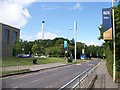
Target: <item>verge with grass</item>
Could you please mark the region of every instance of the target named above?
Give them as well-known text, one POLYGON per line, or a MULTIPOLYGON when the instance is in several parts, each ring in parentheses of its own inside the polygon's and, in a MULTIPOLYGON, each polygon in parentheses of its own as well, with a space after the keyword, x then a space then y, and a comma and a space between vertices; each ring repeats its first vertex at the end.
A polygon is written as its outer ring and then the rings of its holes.
MULTIPOLYGON (((34 65, 33 62, 34 57, 33 59, 33 57, 29 58, 25 58, 11 57, 3 57, 2 60, 2 64, 1 63, 0 65, 2 65, 3 68, 4 67, 17 66, 21 66, 34 65)), ((48 58, 36 58, 37 60, 37 65, 43 64, 54 63, 58 62, 62 63, 66 63, 65 59, 64 58, 50 57, 48 58)))

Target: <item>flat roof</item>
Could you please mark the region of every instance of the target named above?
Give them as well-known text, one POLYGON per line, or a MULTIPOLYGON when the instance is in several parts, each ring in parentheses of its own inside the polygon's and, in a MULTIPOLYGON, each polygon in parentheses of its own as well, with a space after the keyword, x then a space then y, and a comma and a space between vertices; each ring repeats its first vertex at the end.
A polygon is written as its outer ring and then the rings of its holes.
POLYGON ((10 25, 3 23, 0 22, 0 24, 8 26, 12 28, 19 29, 20 31, 20 29, 10 25))

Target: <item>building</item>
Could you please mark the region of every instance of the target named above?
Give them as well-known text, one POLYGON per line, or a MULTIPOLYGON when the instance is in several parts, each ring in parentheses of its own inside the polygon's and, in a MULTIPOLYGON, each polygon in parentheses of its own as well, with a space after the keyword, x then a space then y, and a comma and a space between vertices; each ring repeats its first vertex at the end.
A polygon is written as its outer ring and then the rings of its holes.
POLYGON ((2 39, 0 39, 1 40, 0 43, 2 46, 2 51, 1 49, 2 53, 2 56, 5 57, 13 56, 13 45, 14 43, 17 39, 18 38, 20 37, 20 29, 14 27, 1 23, 0 24, 0 37, 2 37, 2 39))

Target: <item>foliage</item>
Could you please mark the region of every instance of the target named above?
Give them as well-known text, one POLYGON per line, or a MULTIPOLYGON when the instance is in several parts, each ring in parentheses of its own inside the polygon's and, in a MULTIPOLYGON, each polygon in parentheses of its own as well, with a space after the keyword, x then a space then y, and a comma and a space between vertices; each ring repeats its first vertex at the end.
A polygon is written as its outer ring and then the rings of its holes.
POLYGON ((23 42, 22 44, 23 41, 21 39, 19 40, 17 39, 13 46, 13 54, 14 56, 21 53, 22 51, 23 42))
MULTIPOLYGON (((48 56, 46 55, 57 57, 64 57, 65 55, 64 44, 64 40, 65 40, 67 39, 61 38, 56 38, 53 40, 48 40, 50 39, 45 40, 41 40, 41 39, 33 41, 31 42, 30 40, 29 42, 27 41, 20 40, 15 43, 13 51, 17 53, 15 54, 22 54, 20 53, 28 54, 30 50, 31 52, 32 50, 32 52, 34 56, 37 52, 38 55, 44 55, 48 56), (24 50, 21 49, 24 48, 24 50)), ((97 56, 97 52, 99 56, 98 57, 102 57, 102 47, 100 46, 93 46, 95 45, 88 46, 83 43, 79 42, 77 42, 77 57, 79 60, 81 53, 82 55, 82 49, 85 49, 85 53, 87 56, 88 57, 89 57, 91 52, 93 57, 97 57, 97 56)), ((75 46, 74 43, 74 39, 70 40, 67 40, 68 42, 68 57, 71 53, 73 55, 73 59, 75 55, 74 54, 74 50, 75 46)))
MULTIPOLYGON (((116 68, 117 72, 120 72, 120 4, 119 2, 118 6, 114 7, 115 11, 114 15, 115 13, 115 35, 116 49, 115 48, 116 54, 116 68)), ((106 55, 107 65, 109 72, 111 73, 113 69, 113 40, 109 41, 105 41, 105 43, 103 45, 103 49, 106 55)), ((101 24, 99 28, 100 32, 100 35, 98 39, 103 39, 103 28, 101 24)))
POLYGON ((35 43, 32 47, 32 51, 34 55, 39 52, 38 51, 39 48, 37 43, 35 43))

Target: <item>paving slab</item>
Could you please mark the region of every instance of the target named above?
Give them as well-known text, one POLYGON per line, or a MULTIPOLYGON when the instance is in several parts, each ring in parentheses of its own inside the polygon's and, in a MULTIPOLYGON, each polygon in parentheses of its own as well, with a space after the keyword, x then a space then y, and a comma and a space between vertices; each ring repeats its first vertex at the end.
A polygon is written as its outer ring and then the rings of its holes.
POLYGON ((0 68, 0 70, 5 71, 12 71, 21 70, 28 69, 32 71, 34 71, 42 69, 50 68, 60 66, 65 65, 67 64, 59 63, 51 63, 47 64, 35 65, 22 66, 18 66, 8 67, 4 67, 0 68))
POLYGON ((108 89, 113 88, 120 88, 120 83, 114 83, 112 79, 112 78, 108 72, 106 65, 106 62, 102 62, 101 60, 100 64, 97 69, 97 75, 98 75, 94 85, 94 88, 110 88, 108 89))

